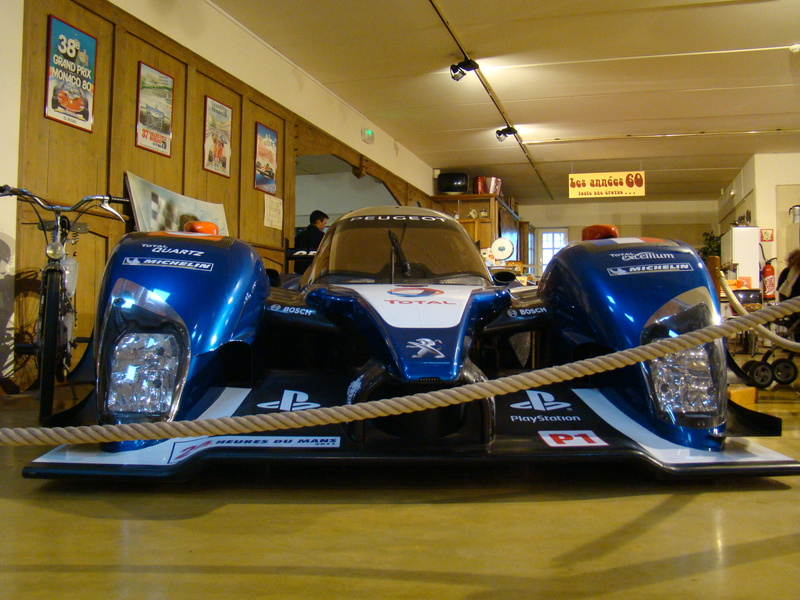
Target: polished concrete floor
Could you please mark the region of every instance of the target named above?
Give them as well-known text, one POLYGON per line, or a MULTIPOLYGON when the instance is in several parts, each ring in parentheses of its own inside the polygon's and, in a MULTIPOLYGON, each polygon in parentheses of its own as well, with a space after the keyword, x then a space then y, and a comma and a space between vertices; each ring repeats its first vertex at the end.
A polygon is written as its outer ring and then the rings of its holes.
MULTIPOLYGON (((248 469, 219 471, 182 484, 119 484, 60 482, 22 479, 20 471, 42 448, 0 448, 0 599, 90 600, 95 599, 399 599, 474 600, 587 599, 792 599, 800 597, 800 477, 729 479, 713 481, 658 481, 640 472, 623 467, 581 468, 478 467, 248 469)), ((763 443, 800 460, 800 383, 761 393, 756 408, 784 417, 785 436, 763 443)), ((35 421, 35 406, 29 397, 0 397, 0 426, 29 426, 35 421)))

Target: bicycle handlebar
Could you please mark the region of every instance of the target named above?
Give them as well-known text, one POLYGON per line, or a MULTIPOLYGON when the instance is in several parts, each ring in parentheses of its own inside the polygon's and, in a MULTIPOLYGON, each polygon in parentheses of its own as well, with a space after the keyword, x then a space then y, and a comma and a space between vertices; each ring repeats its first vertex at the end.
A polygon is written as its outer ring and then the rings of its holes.
POLYGON ((109 204, 109 202, 120 202, 125 203, 130 201, 126 198, 118 197, 107 195, 94 195, 86 196, 73 205, 68 206, 52 204, 39 197, 27 190, 19 188, 15 188, 8 185, 3 185, 0 189, 0 197, 5 196, 16 196, 26 201, 31 202, 46 210, 54 213, 69 212, 76 211, 86 204, 93 202, 99 202, 99 207, 111 213, 120 220, 124 221, 121 215, 113 208, 109 204))

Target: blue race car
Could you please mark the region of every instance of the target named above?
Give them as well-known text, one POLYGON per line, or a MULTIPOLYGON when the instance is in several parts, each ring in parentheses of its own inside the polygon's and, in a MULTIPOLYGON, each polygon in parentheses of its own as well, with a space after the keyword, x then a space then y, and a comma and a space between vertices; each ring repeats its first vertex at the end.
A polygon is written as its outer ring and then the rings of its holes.
MULTIPOLYGON (((242 240, 211 234, 144 232, 128 234, 112 253, 101 288, 94 342, 96 390, 92 419, 109 424, 220 418, 340 406, 449 388, 606 354, 718 323, 720 311, 710 275, 695 251, 680 241, 611 237, 572 244, 554 256, 538 288, 518 285, 512 274, 489 270, 471 238, 456 220, 437 211, 406 207, 378 207, 354 211, 338 219, 328 230, 308 271, 298 280, 281 283, 277 273, 266 272, 257 253, 242 240)), ((739 407, 727 398, 726 348, 720 339, 661 358, 593 376, 449 406, 352 422, 256 433, 62 446, 36 460, 23 471, 28 477, 182 478, 209 464, 224 461, 362 460, 366 461, 473 460, 523 460, 528 461, 634 459, 664 475, 684 476, 800 474, 799 463, 739 436, 780 433, 780 421, 739 407)))

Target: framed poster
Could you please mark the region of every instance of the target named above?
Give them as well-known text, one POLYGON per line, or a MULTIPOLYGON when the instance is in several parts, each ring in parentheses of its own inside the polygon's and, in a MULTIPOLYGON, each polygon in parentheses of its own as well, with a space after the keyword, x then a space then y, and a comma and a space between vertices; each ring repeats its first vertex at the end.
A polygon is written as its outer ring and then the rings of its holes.
POLYGON ((231 139, 232 121, 232 108, 207 96, 205 100, 204 148, 204 165, 204 169, 230 178, 231 139))
POLYGON ((255 178, 254 188, 275 196, 277 192, 276 180, 277 166, 277 132, 260 123, 256 121, 255 178))
POLYGON ((126 183, 133 211, 137 231, 182 231, 186 221, 208 221, 218 225, 220 235, 228 235, 228 229, 223 205, 204 201, 179 194, 154 184, 130 172, 126 172, 126 183))
POLYGON ((97 50, 97 42, 95 38, 50 15, 49 20, 48 53, 45 117, 91 132, 93 128, 95 76, 95 65, 97 50))
POLYGON ((171 156, 172 115, 174 79, 168 75, 139 61, 139 73, 136 136, 136 146, 167 156, 171 156))

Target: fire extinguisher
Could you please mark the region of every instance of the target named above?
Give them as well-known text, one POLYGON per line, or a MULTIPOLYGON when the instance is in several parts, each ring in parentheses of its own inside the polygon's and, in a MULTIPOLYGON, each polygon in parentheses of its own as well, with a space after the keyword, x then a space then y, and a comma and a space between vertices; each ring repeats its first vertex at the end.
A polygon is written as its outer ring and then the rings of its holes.
POLYGON ((776 259, 774 258, 766 262, 762 270, 762 280, 763 300, 766 301, 775 299, 775 269, 771 263, 776 259))

